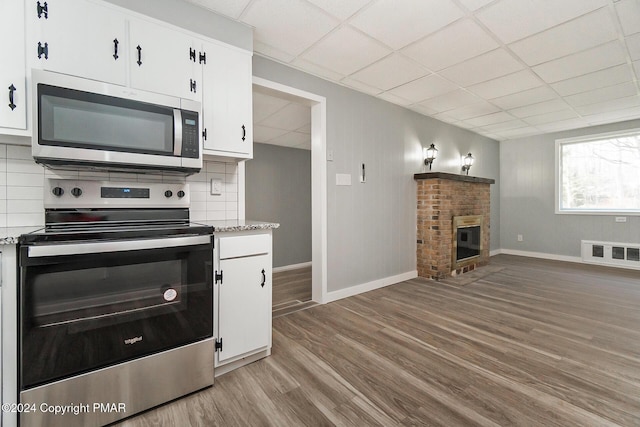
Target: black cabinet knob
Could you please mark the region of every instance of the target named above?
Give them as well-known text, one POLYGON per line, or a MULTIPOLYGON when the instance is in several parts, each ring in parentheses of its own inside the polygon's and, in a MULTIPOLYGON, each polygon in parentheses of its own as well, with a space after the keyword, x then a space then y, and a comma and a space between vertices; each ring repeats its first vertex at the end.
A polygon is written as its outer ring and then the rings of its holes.
POLYGON ((180 198, 181 198, 185 196, 185 192, 181 190, 177 192, 177 196, 180 198))
POLYGON ((64 193, 64 189, 60 187, 54 187, 52 190, 52 194, 58 197, 62 196, 64 193))
POLYGON ((80 188, 76 187, 71 190, 71 194, 75 197, 78 197, 82 195, 82 190, 80 188))
POLYGON ((166 195, 164 196, 168 198, 172 197, 173 194, 172 191, 168 190, 166 191, 165 191, 164 195, 166 195))

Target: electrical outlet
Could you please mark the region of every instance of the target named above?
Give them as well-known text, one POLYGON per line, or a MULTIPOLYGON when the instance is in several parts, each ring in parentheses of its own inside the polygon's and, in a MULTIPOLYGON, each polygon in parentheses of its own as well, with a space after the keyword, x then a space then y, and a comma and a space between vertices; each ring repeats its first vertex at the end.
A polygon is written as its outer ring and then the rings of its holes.
POLYGON ((222 195, 222 181, 223 180, 215 178, 211 179, 211 195, 222 195))
POLYGON ((518 242, 522 242, 524 239, 523 240, 523 236, 522 234, 518 234, 517 236, 517 240, 518 242))
POLYGON ((627 222, 627 217, 615 217, 615 222, 619 223, 623 223, 627 222))

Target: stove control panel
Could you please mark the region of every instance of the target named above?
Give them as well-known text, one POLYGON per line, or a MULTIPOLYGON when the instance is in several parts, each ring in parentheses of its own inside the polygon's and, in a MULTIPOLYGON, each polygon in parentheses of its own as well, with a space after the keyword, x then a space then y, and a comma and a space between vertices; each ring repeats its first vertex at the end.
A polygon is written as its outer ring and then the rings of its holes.
POLYGON ((67 179, 48 179, 48 191, 45 191, 44 202, 45 208, 130 208, 188 208, 190 203, 189 186, 185 183, 156 183, 130 182, 86 181, 67 179))

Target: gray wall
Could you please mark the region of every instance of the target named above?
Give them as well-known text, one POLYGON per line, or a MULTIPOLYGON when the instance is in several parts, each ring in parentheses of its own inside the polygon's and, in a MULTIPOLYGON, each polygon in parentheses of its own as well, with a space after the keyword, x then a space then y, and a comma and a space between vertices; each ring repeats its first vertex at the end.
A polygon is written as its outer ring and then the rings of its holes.
POLYGON ((177 26, 238 47, 246 50, 253 51, 253 29, 249 26, 186 2, 178 0, 105 0, 108 2, 177 26))
MULTIPOLYGON (((440 156, 434 164, 434 171, 460 173, 460 156, 471 150, 477 160, 470 174, 499 180, 499 143, 468 131, 449 125, 264 58, 254 54, 254 75, 316 94, 327 98, 327 148, 334 151, 334 161, 327 162, 328 222, 328 291, 334 291, 411 271, 416 269, 416 185, 412 175, 422 170, 421 147, 434 142, 440 150, 440 156), (352 174, 352 186, 335 186, 336 173, 352 174), (358 183, 359 166, 363 161, 367 166, 367 184, 358 183)), ((499 184, 492 186, 491 249, 499 248, 499 184)))
POLYGON ((593 215, 555 214, 555 140, 559 139, 640 127, 640 119, 614 124, 549 134, 501 142, 500 155, 501 207, 500 226, 501 248, 577 257, 580 256, 580 240, 598 240, 618 242, 640 242, 640 216, 627 216, 627 223, 616 223, 613 215, 593 215), (517 242, 517 234, 523 234, 524 242, 517 242))
POLYGON ((245 177, 246 186, 245 211, 247 218, 280 223, 280 228, 273 230, 273 266, 278 267, 308 262, 312 260, 311 251, 311 151, 258 143, 254 143, 254 158, 246 162, 245 177))

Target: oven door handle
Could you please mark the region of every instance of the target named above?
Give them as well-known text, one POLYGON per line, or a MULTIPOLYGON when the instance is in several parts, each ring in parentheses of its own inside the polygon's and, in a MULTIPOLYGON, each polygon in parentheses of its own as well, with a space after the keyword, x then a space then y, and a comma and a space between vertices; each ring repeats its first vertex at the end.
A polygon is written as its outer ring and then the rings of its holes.
POLYGON ((112 252, 117 252, 139 250, 172 248, 190 246, 211 243, 211 235, 201 235, 197 236, 192 236, 171 238, 136 240, 82 243, 66 244, 56 244, 40 246, 28 246, 28 256, 32 258, 41 257, 90 254, 112 252))

